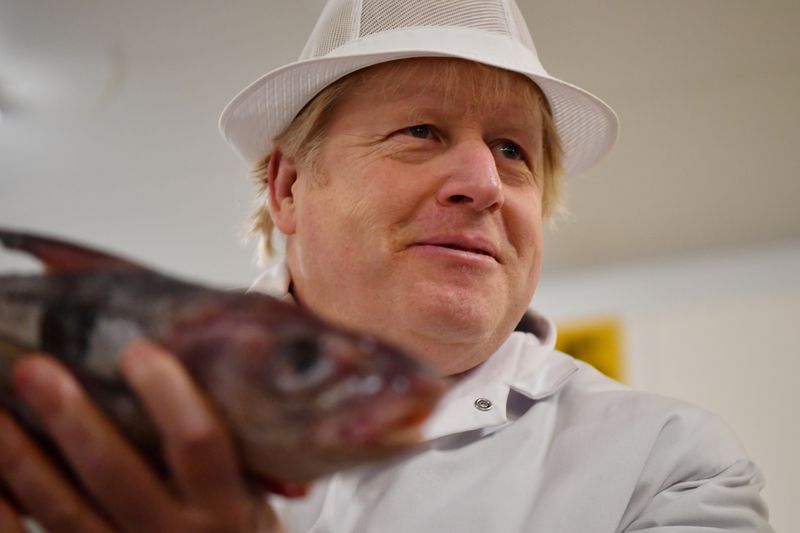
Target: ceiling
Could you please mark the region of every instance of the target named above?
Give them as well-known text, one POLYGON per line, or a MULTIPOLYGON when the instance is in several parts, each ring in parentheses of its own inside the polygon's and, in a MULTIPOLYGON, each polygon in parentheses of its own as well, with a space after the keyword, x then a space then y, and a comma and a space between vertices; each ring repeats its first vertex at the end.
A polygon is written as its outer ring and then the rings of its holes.
MULTIPOLYGON (((253 246, 240 244, 242 223, 253 203, 246 169, 219 137, 215 121, 227 101, 254 78, 297 57, 323 3, 319 0, 142 0, 137 2, 82 0, 0 0, 0 223, 72 236, 132 255, 172 271, 230 285, 245 285, 257 270, 252 265, 253 246)), ((552 74, 590 90, 611 104, 621 117, 619 144, 597 168, 567 184, 570 215, 548 234, 545 269, 556 272, 774 242, 800 242, 800 187, 797 176, 800 165, 800 3, 795 0, 609 0, 519 0, 544 63, 552 74)))

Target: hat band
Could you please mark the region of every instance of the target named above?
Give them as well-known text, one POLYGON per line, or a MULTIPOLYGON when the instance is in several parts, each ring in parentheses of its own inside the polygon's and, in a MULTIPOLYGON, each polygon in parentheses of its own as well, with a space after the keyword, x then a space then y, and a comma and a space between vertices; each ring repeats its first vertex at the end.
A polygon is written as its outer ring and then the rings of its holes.
POLYGON ((537 57, 535 51, 506 36, 476 29, 455 27, 421 27, 419 28, 402 28, 369 35, 349 42, 329 52, 324 58, 362 56, 377 56, 386 55, 386 61, 400 59, 406 57, 454 57, 473 61, 524 74, 550 78, 537 57))

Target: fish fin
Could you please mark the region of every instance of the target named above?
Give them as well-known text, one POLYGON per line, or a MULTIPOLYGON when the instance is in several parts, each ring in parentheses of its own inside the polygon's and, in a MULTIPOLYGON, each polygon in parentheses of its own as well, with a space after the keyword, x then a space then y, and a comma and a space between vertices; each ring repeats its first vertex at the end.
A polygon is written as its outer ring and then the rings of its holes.
POLYGON ((14 231, 0 228, 0 241, 6 248, 21 251, 32 255, 41 261, 45 266, 47 271, 51 273, 87 272, 112 269, 145 270, 142 266, 115 256, 65 241, 34 234, 14 231))
POLYGON ((271 493, 288 498, 300 498, 305 496, 308 494, 311 484, 305 483, 290 482, 266 479, 260 479, 259 481, 262 487, 271 493))

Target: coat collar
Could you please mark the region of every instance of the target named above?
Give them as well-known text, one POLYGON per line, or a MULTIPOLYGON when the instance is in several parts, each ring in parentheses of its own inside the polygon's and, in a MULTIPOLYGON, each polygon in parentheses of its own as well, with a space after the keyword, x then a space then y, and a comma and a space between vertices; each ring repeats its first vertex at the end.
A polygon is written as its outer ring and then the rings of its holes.
POLYGON ((573 358, 555 351, 550 343, 546 343, 530 333, 514 332, 495 354, 457 382, 446 394, 422 430, 427 441, 453 434, 479 430, 485 433, 495 431, 519 417, 523 413, 510 408, 509 396, 517 394, 529 400, 525 405, 529 407, 535 401, 541 400, 554 394, 565 385, 579 368, 573 358), (485 411, 487 399, 491 404, 491 408, 485 411))

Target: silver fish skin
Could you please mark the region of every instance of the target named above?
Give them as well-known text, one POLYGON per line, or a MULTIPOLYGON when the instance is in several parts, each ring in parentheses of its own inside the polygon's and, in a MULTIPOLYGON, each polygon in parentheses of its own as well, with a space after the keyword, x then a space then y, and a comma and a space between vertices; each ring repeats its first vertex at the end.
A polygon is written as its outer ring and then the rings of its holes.
POLYGON ((67 365, 88 393, 157 469, 162 467, 157 434, 140 405, 116 372, 120 351, 135 338, 147 338, 168 350, 183 364, 231 428, 247 473, 277 488, 305 483, 337 470, 403 453, 418 443, 420 425, 444 391, 441 378, 407 354, 370 336, 332 327, 301 308, 262 294, 223 291, 176 279, 118 257, 61 240, 0 228, 0 244, 37 257, 48 267, 45 275, 0 275, 0 403, 15 414, 40 438, 46 438, 9 389, 9 372, 15 361, 32 350, 48 352, 67 365))

